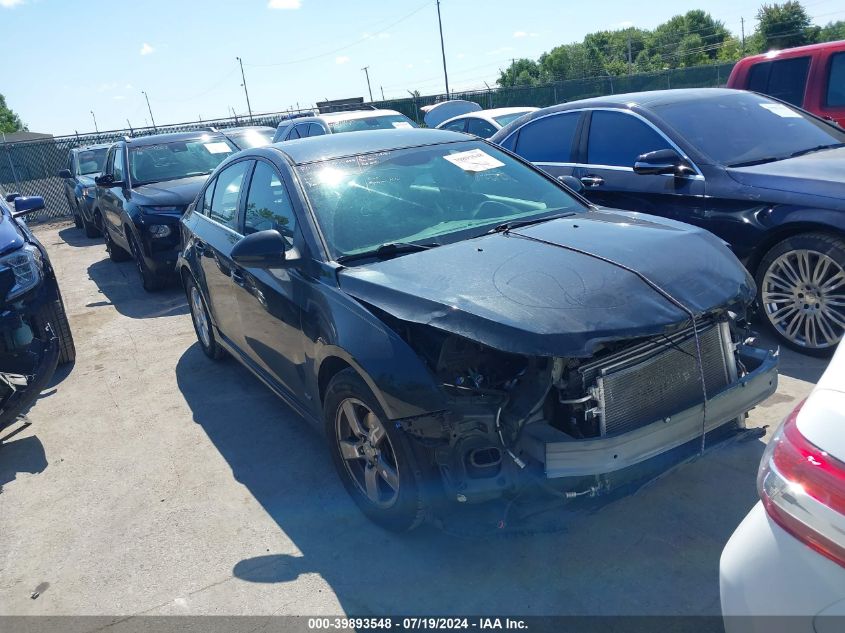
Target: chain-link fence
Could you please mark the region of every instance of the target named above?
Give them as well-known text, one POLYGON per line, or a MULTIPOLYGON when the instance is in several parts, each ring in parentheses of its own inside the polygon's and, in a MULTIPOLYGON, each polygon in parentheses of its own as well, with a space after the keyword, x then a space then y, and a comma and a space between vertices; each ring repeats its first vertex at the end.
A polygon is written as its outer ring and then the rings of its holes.
MULTIPOLYGON (((117 141, 125 135, 140 136, 159 133, 201 130, 212 126, 221 129, 251 124, 275 127, 288 115, 301 111, 287 111, 254 115, 251 120, 244 116, 150 127, 81 134, 28 141, 3 143, 0 149, 0 184, 9 192, 17 192, 23 195, 42 195, 46 205, 45 210, 29 216, 29 222, 68 216, 72 213, 63 180, 56 175, 67 166, 68 151, 73 148, 117 141)), ((622 76, 608 76, 562 81, 539 86, 512 87, 450 94, 449 98, 473 101, 485 108, 517 106, 532 106, 543 107, 573 100, 601 95, 671 88, 708 87, 724 85, 734 65, 730 63, 622 76)), ((422 122, 421 107, 443 101, 448 96, 441 94, 375 102, 375 106, 399 111, 417 122, 422 122)))

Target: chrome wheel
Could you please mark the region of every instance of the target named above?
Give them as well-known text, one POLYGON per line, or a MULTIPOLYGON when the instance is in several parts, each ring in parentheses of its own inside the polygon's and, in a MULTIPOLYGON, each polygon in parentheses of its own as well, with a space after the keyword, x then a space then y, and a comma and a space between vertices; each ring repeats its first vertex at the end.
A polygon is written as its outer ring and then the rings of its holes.
POLYGON ((845 331, 845 269, 828 255, 810 249, 797 249, 786 252, 775 259, 766 270, 761 286, 761 300, 766 316, 777 331, 785 338, 798 346, 815 349, 834 348, 842 338, 845 331))
POLYGON ((201 341, 206 348, 210 348, 211 341, 208 318, 205 309, 201 296, 196 286, 192 286, 190 295, 191 303, 191 312, 196 330, 201 341))
POLYGON ((347 398, 339 405, 335 418, 336 436, 344 466, 359 490, 363 493, 372 504, 380 508, 388 508, 395 504, 399 495, 399 472, 394 449, 380 420, 364 403, 357 399, 347 398))

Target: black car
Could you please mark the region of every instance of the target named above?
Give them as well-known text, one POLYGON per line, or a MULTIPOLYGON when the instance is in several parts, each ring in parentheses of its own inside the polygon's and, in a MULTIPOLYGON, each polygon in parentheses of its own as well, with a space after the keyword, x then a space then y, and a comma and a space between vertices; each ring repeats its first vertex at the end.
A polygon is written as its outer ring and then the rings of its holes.
POLYGON ((564 497, 595 496, 619 489, 648 472, 666 470, 669 451, 702 447, 704 433, 742 423, 746 411, 775 391, 777 379, 774 355, 744 344, 747 335, 740 321, 755 292, 753 280, 723 242, 700 228, 639 214, 598 210, 542 171, 480 139, 449 131, 404 129, 312 137, 241 152, 220 165, 182 219, 183 245, 178 264, 200 345, 209 358, 233 355, 306 418, 325 429, 341 481, 364 512, 384 527, 400 530, 415 526, 437 494, 462 503, 515 494, 535 478, 557 486, 564 497))
POLYGON ((133 138, 127 137, 110 147, 102 175, 95 178, 98 188, 94 214, 97 225, 102 227, 108 253, 114 262, 134 259, 144 288, 149 291, 162 289, 173 274, 179 247, 179 219, 204 183, 207 177, 221 161, 238 150, 224 135, 214 132, 191 132, 187 133, 162 134, 133 138))
POLYGON ((641 211, 701 226, 727 241, 758 282, 758 303, 767 323, 785 344, 811 354, 829 355, 845 334, 845 130, 790 105, 757 94, 725 89, 692 89, 623 94, 578 101, 539 110, 499 131, 491 140, 533 162, 554 176, 574 176, 583 183, 585 196, 598 205, 641 211))
POLYGON ((83 228, 87 237, 98 237, 101 233, 94 220, 93 212, 96 199, 96 185, 93 179, 102 172, 109 144, 100 144, 71 149, 68 153, 67 167, 58 172, 58 176, 64 180, 65 194, 77 228, 83 228))
POLYGON ((44 208, 42 197, 21 197, 16 194, 5 194, 0 187, 0 299, 0 428, 12 423, 20 411, 35 399, 51 378, 57 365, 75 361, 75 347, 58 284, 46 250, 30 231, 22 220, 24 214, 44 208))
POLYGON ((272 143, 276 129, 268 126, 243 126, 217 130, 227 138, 240 150, 264 146, 272 143))

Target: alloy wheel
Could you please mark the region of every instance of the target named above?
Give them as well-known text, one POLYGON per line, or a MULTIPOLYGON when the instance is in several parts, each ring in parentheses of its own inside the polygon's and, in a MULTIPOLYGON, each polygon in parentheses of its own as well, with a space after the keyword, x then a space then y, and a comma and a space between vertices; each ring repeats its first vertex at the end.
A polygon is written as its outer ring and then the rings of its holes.
POLYGON ((398 499, 400 486, 399 469, 393 447, 382 423, 378 416, 361 401, 354 398, 347 398, 341 404, 335 416, 336 436, 345 468, 358 488, 372 504, 380 508, 392 507, 398 499))
POLYGON ((845 269, 827 254, 807 249, 797 249, 786 252, 773 261, 764 274, 761 290, 762 305, 768 319, 778 332, 787 339, 798 346, 815 349, 834 348, 842 338, 845 331, 845 269))
POLYGON ((191 306, 191 312, 196 329, 201 341, 206 348, 210 348, 211 340, 208 319, 201 296, 196 286, 192 286, 190 294, 191 306))

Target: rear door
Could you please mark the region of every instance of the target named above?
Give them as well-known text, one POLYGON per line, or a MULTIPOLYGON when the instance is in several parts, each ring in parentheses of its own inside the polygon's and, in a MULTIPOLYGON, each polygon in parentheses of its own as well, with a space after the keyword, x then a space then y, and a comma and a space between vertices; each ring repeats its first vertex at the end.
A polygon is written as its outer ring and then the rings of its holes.
POLYGON ((197 253, 205 283, 209 305, 215 323, 224 336, 241 349, 244 345, 240 325, 236 296, 236 285, 232 278, 233 264, 230 251, 241 238, 238 228, 238 214, 241 203, 241 193, 247 176, 253 164, 252 160, 246 159, 234 163, 220 172, 213 182, 208 185, 202 199, 202 218, 197 224, 194 247, 197 253))
POLYGON ((532 120, 522 127, 504 142, 505 147, 512 147, 516 153, 556 177, 573 175, 576 168, 574 156, 584 111, 570 111, 568 112, 556 113, 532 120))
POLYGON ((818 82, 821 86, 820 95, 821 105, 819 114, 835 121, 841 126, 845 128, 845 51, 832 51, 825 55, 820 56, 819 67, 822 72, 822 79, 818 82))
MULTIPOLYGON (((308 294, 304 280, 297 266, 269 270, 255 267, 244 267, 234 264, 232 276, 237 286, 236 295, 246 354, 298 399, 304 391, 302 372, 304 364, 304 345, 301 324, 302 308, 300 304, 308 294)), ((257 160, 245 199, 241 231, 245 235, 265 230, 277 230, 287 242, 287 255, 292 258, 300 256, 303 248, 302 236, 287 189, 282 178, 274 166, 262 160, 257 160)))
POLYGON ((634 173, 633 166, 639 154, 662 149, 678 149, 669 139, 639 116, 623 110, 593 110, 584 125, 587 132, 586 141, 579 150, 581 162, 575 174, 584 186, 583 194, 598 205, 648 213, 685 221, 704 212, 704 178, 700 175, 680 177, 672 175, 641 175, 634 173))

